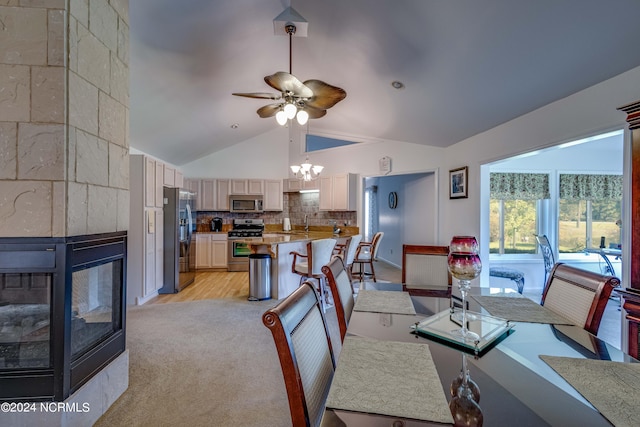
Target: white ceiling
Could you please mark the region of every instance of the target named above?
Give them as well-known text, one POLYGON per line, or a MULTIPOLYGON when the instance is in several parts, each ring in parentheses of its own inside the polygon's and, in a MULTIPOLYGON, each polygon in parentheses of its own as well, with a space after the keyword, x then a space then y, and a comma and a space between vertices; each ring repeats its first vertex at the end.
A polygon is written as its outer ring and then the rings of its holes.
POLYGON ((270 101, 231 96, 231 92, 274 92, 262 78, 277 71, 288 71, 289 52, 287 36, 274 36, 273 19, 290 5, 308 21, 308 37, 293 39, 293 72, 300 80, 319 79, 346 90, 347 98, 329 110, 324 118, 310 121, 309 132, 348 139, 382 139, 445 147, 640 65, 640 0, 293 0, 231 0, 135 0, 130 2, 131 84, 130 134, 132 147, 179 166, 278 127, 274 118, 260 119, 255 111, 270 101), (390 86, 397 79, 407 87, 398 91, 390 86))

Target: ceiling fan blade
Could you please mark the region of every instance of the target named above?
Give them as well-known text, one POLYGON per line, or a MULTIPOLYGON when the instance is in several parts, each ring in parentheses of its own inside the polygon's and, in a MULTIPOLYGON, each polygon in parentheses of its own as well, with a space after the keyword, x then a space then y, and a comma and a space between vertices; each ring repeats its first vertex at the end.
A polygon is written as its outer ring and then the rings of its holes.
POLYGON ((262 118, 266 118, 275 116, 277 112, 281 109, 282 105, 283 104, 272 104, 261 107, 257 110, 257 114, 262 118))
POLYGON ((265 77, 264 79, 267 84, 273 88, 282 92, 292 92, 295 96, 305 98, 311 98, 314 94, 313 90, 307 87, 297 78, 291 74, 284 72, 276 72, 275 74, 265 77))
POLYGON ((257 92, 253 93, 232 93, 232 95, 259 99, 268 99, 277 100, 281 98, 280 94, 267 93, 261 92, 257 92))
POLYGON ((346 97, 346 92, 342 89, 338 87, 330 85, 320 80, 312 79, 304 82, 304 85, 312 90, 315 95, 305 102, 308 105, 315 108, 323 109, 327 109, 332 107, 346 97))
POLYGON ((327 111, 323 109, 314 108, 310 106, 306 105, 302 106, 302 110, 306 111, 309 115, 309 119, 315 119, 320 118, 326 115, 327 111))

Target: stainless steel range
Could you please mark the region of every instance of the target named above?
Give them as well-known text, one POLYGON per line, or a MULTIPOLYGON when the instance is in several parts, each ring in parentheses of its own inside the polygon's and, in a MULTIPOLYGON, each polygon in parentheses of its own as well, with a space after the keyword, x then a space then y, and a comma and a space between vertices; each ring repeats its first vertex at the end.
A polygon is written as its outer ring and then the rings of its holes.
POLYGON ((250 250, 248 242, 252 239, 261 239, 264 229, 264 220, 260 219, 233 219, 233 229, 228 232, 228 271, 249 271, 249 258, 250 250))

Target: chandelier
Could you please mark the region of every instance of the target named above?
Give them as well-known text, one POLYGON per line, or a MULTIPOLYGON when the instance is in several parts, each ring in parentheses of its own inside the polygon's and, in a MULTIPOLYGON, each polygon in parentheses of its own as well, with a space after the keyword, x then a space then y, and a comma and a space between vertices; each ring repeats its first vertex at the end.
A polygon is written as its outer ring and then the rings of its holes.
POLYGON ((294 165, 290 166, 292 172, 295 178, 305 181, 309 181, 317 179, 324 167, 319 165, 312 165, 307 157, 305 160, 305 162, 300 165, 294 165))

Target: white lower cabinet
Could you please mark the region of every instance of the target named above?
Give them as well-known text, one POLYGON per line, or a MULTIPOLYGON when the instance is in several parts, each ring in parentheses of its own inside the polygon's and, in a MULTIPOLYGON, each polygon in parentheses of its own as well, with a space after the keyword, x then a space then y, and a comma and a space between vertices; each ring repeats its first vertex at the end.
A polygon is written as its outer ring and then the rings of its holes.
POLYGON ((217 268, 227 268, 227 234, 207 233, 198 233, 196 236, 196 269, 217 268))

